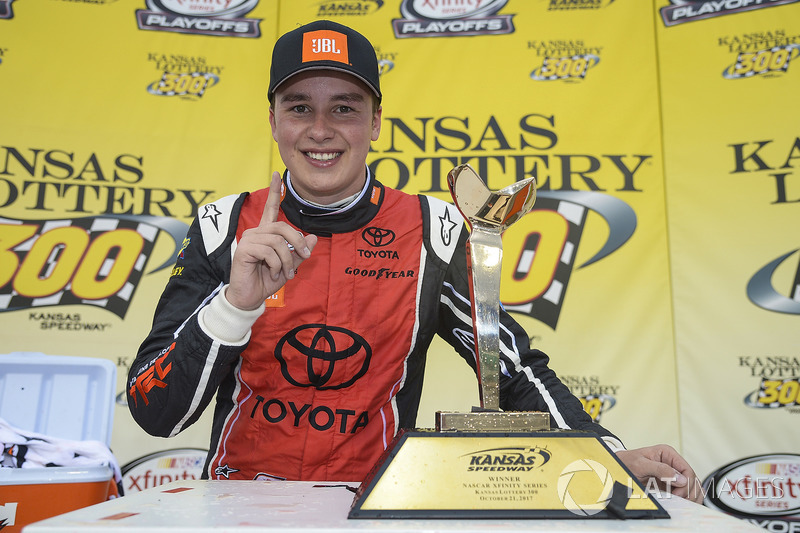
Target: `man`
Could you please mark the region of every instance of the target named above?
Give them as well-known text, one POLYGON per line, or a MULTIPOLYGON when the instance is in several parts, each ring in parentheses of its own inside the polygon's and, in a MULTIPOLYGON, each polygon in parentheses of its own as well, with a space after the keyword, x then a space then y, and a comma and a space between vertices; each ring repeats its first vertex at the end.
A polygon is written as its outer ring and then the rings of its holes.
MULTIPOLYGON (((415 427, 427 348, 436 333, 447 341, 475 368, 465 248, 467 232, 456 208, 442 200, 403 193, 383 186, 365 165, 371 141, 379 139, 382 109, 377 62, 372 44, 354 30, 329 21, 318 21, 291 31, 279 39, 274 48, 269 91, 271 129, 287 169, 283 178, 276 172, 268 189, 222 199, 201 209, 186 238, 174 273, 157 307, 153 328, 141 347, 129 374, 128 403, 137 422, 152 435, 173 436, 198 419, 205 407, 216 397, 210 449, 203 476, 214 479, 247 479, 362 480, 399 429, 415 427)), ((689 465, 667 445, 627 451, 612 433, 594 422, 547 365, 548 356, 529 347, 527 334, 507 313, 501 313, 501 404, 504 409, 550 411, 554 427, 586 430, 599 434, 640 479, 670 479, 675 493, 685 496, 698 483, 689 465)))

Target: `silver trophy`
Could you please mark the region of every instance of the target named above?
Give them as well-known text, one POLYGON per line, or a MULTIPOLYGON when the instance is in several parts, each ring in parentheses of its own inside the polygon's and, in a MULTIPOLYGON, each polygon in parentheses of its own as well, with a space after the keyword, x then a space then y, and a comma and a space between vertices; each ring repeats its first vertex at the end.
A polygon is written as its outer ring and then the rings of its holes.
POLYGON ((480 389, 480 406, 469 413, 437 412, 436 426, 439 431, 529 431, 549 428, 549 414, 537 412, 501 412, 499 397, 499 359, 500 346, 499 299, 502 261, 502 233, 532 209, 536 196, 535 181, 533 177, 517 182, 498 191, 490 191, 477 173, 467 164, 456 167, 448 173, 448 185, 455 204, 469 224, 471 233, 467 243, 473 327, 477 357, 477 366, 480 389))

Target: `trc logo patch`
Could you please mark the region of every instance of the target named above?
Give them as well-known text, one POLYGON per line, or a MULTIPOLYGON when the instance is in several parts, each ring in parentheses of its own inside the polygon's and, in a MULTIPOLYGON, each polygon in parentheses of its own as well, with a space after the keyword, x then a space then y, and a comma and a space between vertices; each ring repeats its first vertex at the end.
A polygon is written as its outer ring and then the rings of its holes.
POLYGON ((280 364, 283 377, 291 384, 301 387, 313 387, 319 390, 341 389, 351 386, 367 372, 372 354, 371 348, 363 337, 347 329, 323 324, 307 324, 293 329, 281 338, 275 349, 275 355, 280 364))

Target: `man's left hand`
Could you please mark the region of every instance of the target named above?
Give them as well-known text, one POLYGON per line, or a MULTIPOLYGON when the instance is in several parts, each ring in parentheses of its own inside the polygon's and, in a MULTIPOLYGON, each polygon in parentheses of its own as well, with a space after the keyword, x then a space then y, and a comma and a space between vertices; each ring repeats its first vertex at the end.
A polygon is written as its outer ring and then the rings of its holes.
POLYGON ((624 450, 616 452, 617 456, 647 489, 654 481, 660 491, 667 491, 677 496, 702 504, 704 497, 701 483, 693 470, 683 457, 671 446, 661 444, 652 446, 630 450, 624 450))

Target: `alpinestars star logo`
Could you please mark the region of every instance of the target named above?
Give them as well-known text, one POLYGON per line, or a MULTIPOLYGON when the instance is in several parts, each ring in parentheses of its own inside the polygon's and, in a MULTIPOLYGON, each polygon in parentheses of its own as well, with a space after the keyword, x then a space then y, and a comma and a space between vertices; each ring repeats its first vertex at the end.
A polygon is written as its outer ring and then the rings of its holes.
POLYGON ((217 207, 213 204, 209 204, 204 207, 204 212, 201 218, 204 219, 209 219, 212 223, 217 231, 219 231, 218 222, 218 217, 222 214, 217 207))
POLYGON ((439 217, 439 220, 441 224, 440 230, 442 241, 445 246, 449 246, 451 242, 453 230, 459 225, 450 219, 450 215, 448 210, 445 210, 444 215, 439 217))
POLYGON ((232 468, 227 465, 218 466, 215 470, 215 474, 218 476, 221 476, 227 479, 229 479, 230 474, 240 471, 237 469, 232 468))

